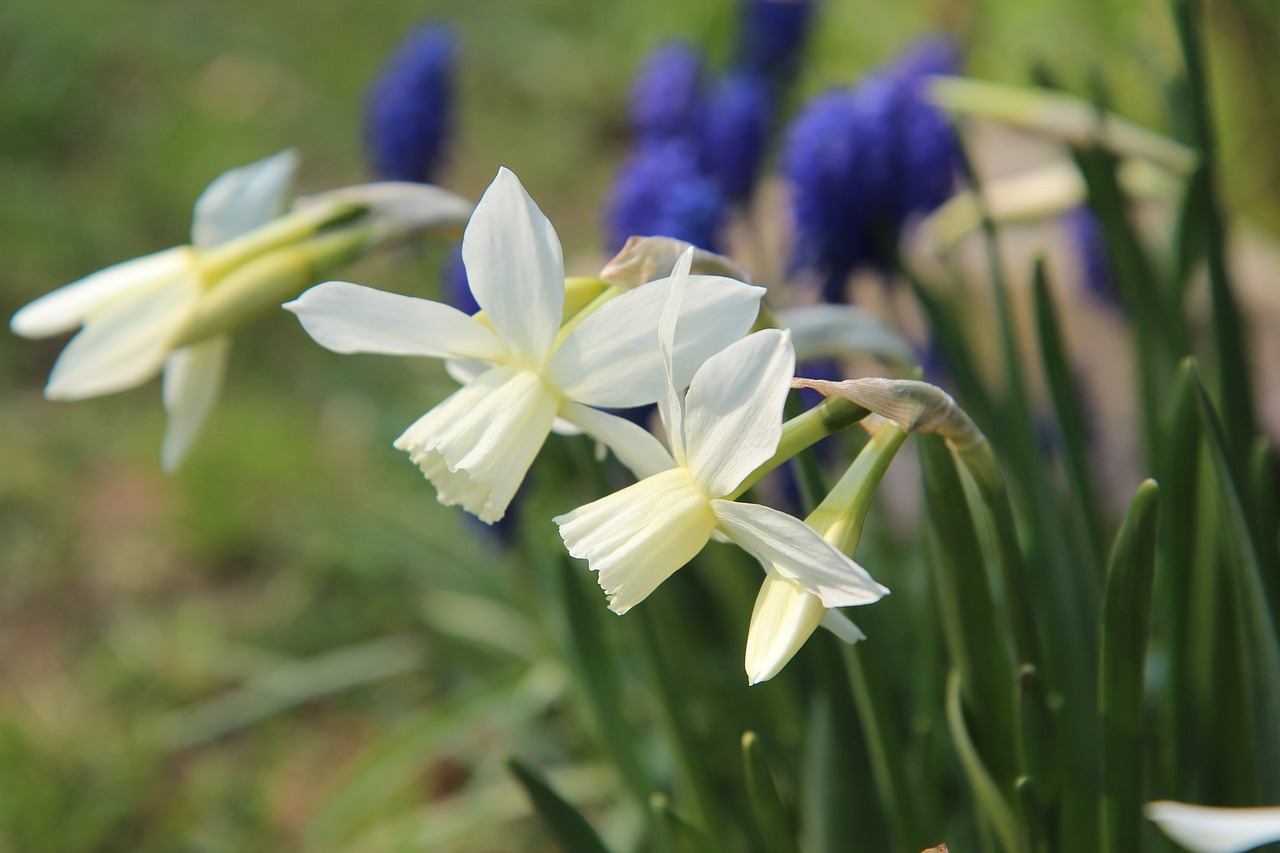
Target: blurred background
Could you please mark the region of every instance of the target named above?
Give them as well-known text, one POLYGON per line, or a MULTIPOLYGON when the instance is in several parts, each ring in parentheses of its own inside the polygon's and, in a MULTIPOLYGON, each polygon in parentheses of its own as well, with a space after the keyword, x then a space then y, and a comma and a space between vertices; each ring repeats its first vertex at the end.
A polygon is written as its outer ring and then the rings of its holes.
MULTIPOLYGON (((158 385, 79 403, 50 403, 39 393, 65 339, 35 342, 0 334, 0 851, 349 849, 540 849, 546 842, 499 764, 510 753, 572 752, 572 725, 558 718, 556 675, 512 668, 511 658, 539 646, 545 627, 529 623, 527 567, 459 512, 444 507, 390 441, 453 387, 437 363, 334 355, 316 346, 283 311, 238 334, 222 399, 183 471, 167 478, 156 459, 164 424, 158 385), (487 689, 519 671, 521 705, 487 689)), ((370 180, 363 132, 367 91, 389 55, 415 25, 447 21, 458 34, 455 132, 437 182, 476 199, 502 164, 515 171, 558 229, 571 273, 594 274, 607 256, 601 222, 605 194, 628 146, 627 101, 631 81, 650 48, 677 36, 704 50, 713 68, 729 62, 739 8, 735 0, 526 1, 453 3, 142 0, 7 0, 0 8, 0 315, 7 316, 40 294, 111 264, 187 241, 192 201, 216 174, 291 146, 302 154, 301 192, 370 180)), ((945 0, 896 4, 821 0, 802 70, 784 105, 782 121, 814 93, 854 81, 923 34, 951 33, 961 45, 971 77, 1027 83, 1046 71, 1063 87, 1086 94, 1103 86, 1115 111, 1161 132, 1177 133, 1161 90, 1180 60, 1165 4, 1140 0, 945 0)), ((1280 224, 1279 14, 1271 0, 1222 0, 1207 7, 1227 209, 1265 234, 1280 224)), ((386 252, 346 270, 341 277, 406 294, 439 295, 444 246, 386 252)), ((552 550, 559 544, 540 503, 586 445, 539 460, 517 528, 524 539, 552 550)), ((566 792, 598 791, 601 777, 589 762, 559 781, 566 792)), ((758 216, 786 231, 782 203, 758 216)))

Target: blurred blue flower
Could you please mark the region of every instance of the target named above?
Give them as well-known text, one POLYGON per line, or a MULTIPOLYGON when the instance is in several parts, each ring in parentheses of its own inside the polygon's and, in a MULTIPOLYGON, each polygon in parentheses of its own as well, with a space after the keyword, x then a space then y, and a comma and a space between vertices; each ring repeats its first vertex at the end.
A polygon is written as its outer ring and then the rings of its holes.
POLYGON ((726 221, 728 212, 725 197, 715 181, 701 171, 696 153, 689 145, 677 140, 642 145, 624 161, 615 178, 606 207, 606 231, 610 251, 618 251, 630 236, 665 236, 682 240, 715 252, 719 247, 720 233, 726 221))
POLYGON ((899 233, 910 217, 936 209, 951 193, 958 142, 942 113, 923 99, 924 75, 951 70, 957 54, 948 41, 932 40, 918 44, 893 64, 869 76, 855 89, 836 89, 818 96, 802 111, 788 130, 782 157, 783 172, 791 183, 796 234, 792 263, 796 269, 812 269, 822 278, 824 297, 831 301, 843 301, 844 283, 851 273, 862 267, 888 268, 899 233))
POLYGON ((1105 237, 1101 224, 1096 214, 1089 207, 1079 207, 1065 214, 1065 222, 1070 239, 1078 256, 1083 282, 1087 293, 1102 301, 1117 306, 1122 305, 1115 283, 1105 237))
POLYGON ((421 182, 431 182, 439 169, 451 132, 453 99, 452 82, 458 42, 451 28, 437 24, 429 24, 416 29, 404 39, 369 90, 366 134, 373 172, 385 179, 421 182))
POLYGON ((766 147, 772 110, 772 97, 768 82, 756 73, 732 72, 717 80, 708 94, 702 124, 701 153, 704 170, 715 179, 729 202, 744 204, 753 191, 766 147))
POLYGON ((783 86, 790 83, 798 73, 804 48, 811 25, 815 4, 812 0, 743 0, 737 59, 738 66, 763 74, 776 85, 783 86))
POLYGON ((481 309, 472 291, 463 261, 461 242, 454 245, 445 261, 444 268, 445 301, 453 307, 469 315, 477 314, 481 309))
POLYGON ((701 54, 685 42, 673 41, 659 46, 649 53, 631 88, 630 115, 635 132, 642 142, 678 138, 691 139, 696 137, 704 103, 704 63, 701 54))

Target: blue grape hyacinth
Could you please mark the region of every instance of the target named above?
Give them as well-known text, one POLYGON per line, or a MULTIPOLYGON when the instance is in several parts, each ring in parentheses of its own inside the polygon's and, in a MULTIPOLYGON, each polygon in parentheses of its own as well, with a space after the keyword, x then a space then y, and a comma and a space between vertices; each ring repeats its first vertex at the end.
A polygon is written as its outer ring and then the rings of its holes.
POLYGON ((372 86, 368 100, 366 134, 372 169, 382 179, 430 183, 438 173, 451 133, 453 102, 453 80, 457 49, 457 39, 452 29, 444 25, 428 24, 415 30, 402 42, 372 86))
POLYGON ((701 170, 696 151, 681 141, 645 144, 631 153, 618 170, 606 207, 606 229, 610 251, 618 251, 631 235, 675 237, 711 251, 718 251, 721 232, 726 222, 728 211, 725 197, 716 182, 701 170))
POLYGON ((853 271, 865 267, 888 269, 900 231, 912 216, 930 212, 952 193, 958 141, 942 113, 922 97, 926 75, 952 70, 957 60, 949 41, 929 40, 906 52, 897 62, 868 76, 856 89, 845 88, 828 91, 807 104, 788 130, 784 147, 782 168, 791 185, 795 231, 792 267, 812 270, 821 278, 825 299, 843 302, 845 281, 853 271))
POLYGON ((704 89, 704 63, 701 54, 687 43, 674 41, 659 46, 649 53, 631 88, 630 105, 630 118, 637 137, 642 142, 673 139, 691 139, 695 137, 703 109, 704 89))
POLYGON ((1123 305, 1116 287, 1105 237, 1101 223, 1093 210, 1087 207, 1079 207, 1065 214, 1064 219, 1069 237, 1078 257, 1085 289, 1090 295, 1104 303, 1116 306, 1123 305))
POLYGON ((745 204, 753 191, 766 148, 773 106, 769 83, 759 75, 748 72, 731 72, 718 79, 708 93, 701 129, 701 156, 704 170, 716 180, 727 199, 734 204, 745 204))
POLYGON ((743 0, 736 63, 741 67, 764 75, 776 85, 785 86, 795 78, 811 26, 815 5, 811 0, 743 0))

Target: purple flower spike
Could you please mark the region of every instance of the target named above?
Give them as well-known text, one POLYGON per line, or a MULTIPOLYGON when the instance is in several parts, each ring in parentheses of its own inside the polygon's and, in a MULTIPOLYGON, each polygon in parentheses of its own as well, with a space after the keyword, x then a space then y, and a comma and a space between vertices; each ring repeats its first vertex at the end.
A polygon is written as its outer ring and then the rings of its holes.
POLYGON ((771 91, 767 81, 755 73, 730 73, 719 80, 708 95, 702 130, 702 160, 705 171, 716 179, 724 195, 733 203, 744 204, 754 188, 766 146, 772 109, 771 91))
POLYGON ((738 64, 745 68, 763 74, 776 85, 785 86, 797 76, 816 4, 810 0, 743 0, 741 27, 738 51, 738 64))
POLYGON ((953 190, 958 141, 942 113, 923 98, 924 76, 954 69, 957 60, 955 48, 949 40, 937 39, 919 43, 895 63, 869 76, 856 90, 834 90, 816 98, 800 113, 788 132, 783 154, 783 171, 791 183, 796 236, 792 262, 796 269, 813 269, 822 279, 825 299, 842 302, 845 280, 860 267, 888 268, 900 232, 911 217, 931 211, 948 198, 953 190))
POLYGON ((632 85, 630 115, 637 136, 643 141, 679 138, 691 139, 696 135, 703 108, 704 94, 704 69, 702 56, 688 44, 681 42, 669 42, 651 51, 632 85))
POLYGON ((368 98, 366 134, 372 169, 382 179, 430 182, 438 172, 451 132, 453 99, 452 82, 457 51, 455 33, 445 25, 429 24, 416 29, 403 41, 372 86, 368 98))
POLYGON ((725 198, 715 181, 700 171, 696 155, 690 146, 677 140, 644 146, 632 153, 619 169, 606 207, 606 228, 610 249, 617 252, 632 235, 673 237, 712 251, 719 247, 720 233, 728 216, 725 198))

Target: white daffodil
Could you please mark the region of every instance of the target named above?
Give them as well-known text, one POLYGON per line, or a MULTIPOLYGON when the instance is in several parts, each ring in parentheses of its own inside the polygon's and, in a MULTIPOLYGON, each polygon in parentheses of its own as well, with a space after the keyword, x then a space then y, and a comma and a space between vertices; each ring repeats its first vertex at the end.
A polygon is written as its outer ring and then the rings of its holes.
POLYGON ((1280 839, 1280 807, 1234 808, 1211 807, 1168 801, 1158 801, 1147 804, 1144 814, 1154 822, 1172 839, 1184 847, 1197 853, 1240 853, 1280 839))
POLYGON ((83 327, 58 357, 44 392, 49 399, 78 400, 133 388, 163 371, 163 401, 169 416, 162 452, 162 466, 170 472, 179 466, 216 399, 229 353, 229 331, 263 309, 300 290, 323 269, 344 262, 374 246, 412 231, 459 228, 472 210, 469 202, 441 189, 424 185, 376 184, 344 188, 300 201, 297 210, 282 216, 299 160, 292 150, 222 174, 207 187, 195 204, 190 243, 113 266, 41 297, 18 311, 10 322, 14 333, 38 339, 83 327))
POLYGON ((889 591, 800 520, 768 507, 726 499, 754 470, 773 455, 781 438, 782 409, 794 368, 794 356, 788 332, 776 330, 757 331, 707 360, 693 377, 686 396, 681 399, 671 368, 678 309, 690 259, 686 254, 671 277, 674 285, 658 331, 659 345, 669 372, 665 398, 659 402, 673 453, 664 470, 625 489, 554 519, 570 554, 588 560, 615 613, 625 613, 697 554, 717 530, 829 608, 875 602, 889 591))
POLYGON ((124 390, 141 384, 164 369, 163 396, 169 418, 161 458, 166 471, 178 467, 217 395, 229 349, 226 335, 218 335, 187 346, 174 346, 197 309, 206 282, 205 251, 255 229, 280 214, 298 162, 294 151, 285 152, 224 174, 211 183, 196 202, 191 233, 192 243, 115 265, 39 298, 18 311, 11 320, 12 331, 27 338, 43 338, 83 327, 60 354, 43 393, 51 400, 78 400, 124 390))
MULTIPOLYGON (((458 505, 489 523, 500 519, 556 420, 560 418, 611 448, 640 477, 661 469, 669 459, 661 443, 635 424, 592 407, 633 407, 657 401, 667 380, 653 335, 671 284, 660 280, 623 293, 562 330, 565 281, 560 244, 552 226, 512 173, 502 168, 482 198, 465 230, 462 252, 468 280, 483 314, 474 317, 440 303, 387 293, 343 282, 322 283, 287 305, 317 342, 335 352, 423 356, 450 359, 463 386, 413 424, 395 442, 435 485, 441 503, 458 505)), ((698 277, 682 316, 691 331, 675 344, 674 375, 687 381, 701 361, 743 335, 754 321, 763 289, 722 277, 698 277)))

